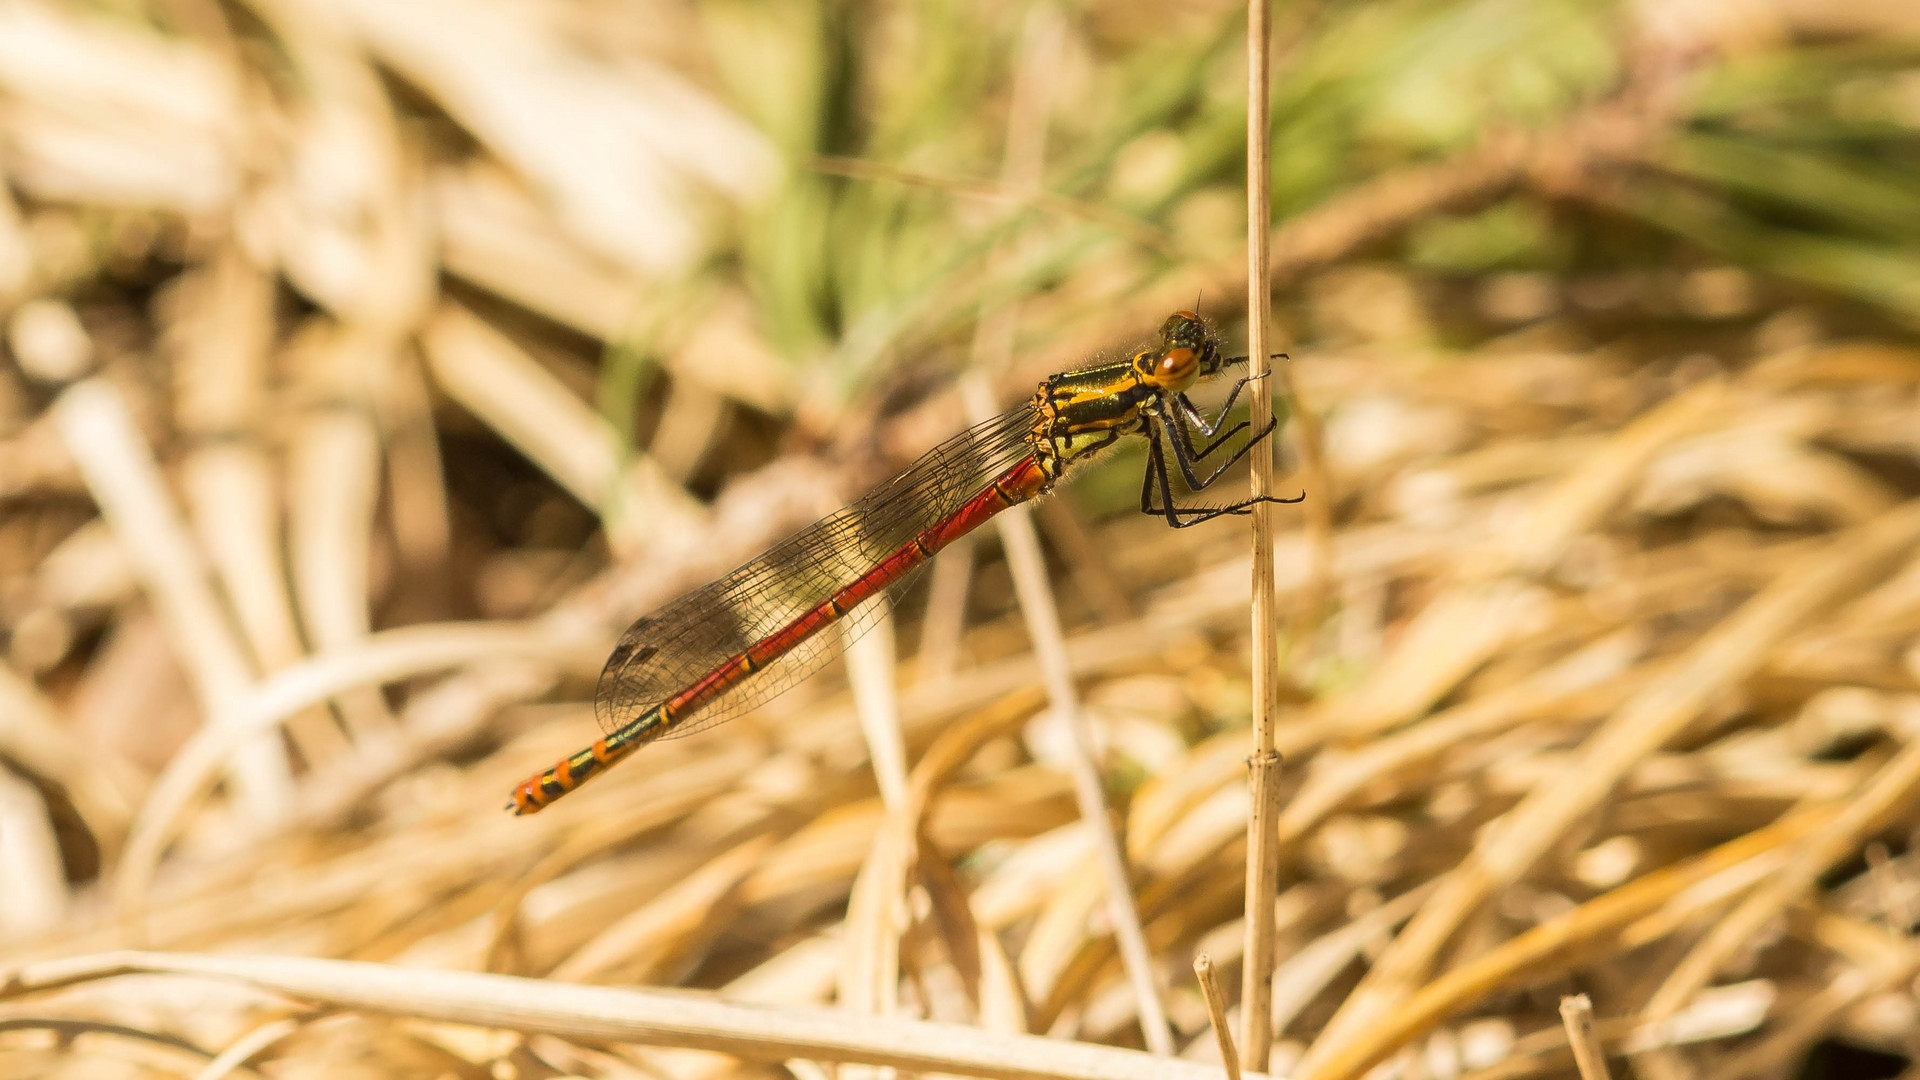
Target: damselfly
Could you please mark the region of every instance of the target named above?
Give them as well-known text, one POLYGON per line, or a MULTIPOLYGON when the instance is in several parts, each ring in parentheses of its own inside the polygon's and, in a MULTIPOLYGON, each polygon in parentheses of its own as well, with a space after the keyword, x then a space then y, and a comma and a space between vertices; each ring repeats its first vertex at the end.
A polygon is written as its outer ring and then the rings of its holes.
POLYGON ((822 666, 845 641, 869 628, 880 608, 865 602, 900 585, 940 550, 1006 508, 1044 495, 1069 470, 1114 445, 1124 435, 1141 435, 1148 444, 1140 510, 1181 528, 1224 515, 1245 514, 1258 502, 1298 502, 1265 496, 1213 507, 1179 507, 1174 504, 1169 458, 1190 490, 1203 490, 1275 429, 1273 420, 1202 475, 1202 464, 1251 424, 1246 420, 1222 432, 1232 406, 1251 378, 1236 380, 1216 416, 1209 420, 1186 395, 1189 388, 1247 359, 1222 357, 1219 340, 1192 311, 1168 316, 1154 346, 1125 359, 1050 377, 1029 402, 948 439, 855 503, 788 538, 736 570, 634 622, 614 649, 599 680, 594 709, 606 736, 516 787, 509 810, 533 814, 647 742, 689 734, 739 715, 777 696, 822 666))

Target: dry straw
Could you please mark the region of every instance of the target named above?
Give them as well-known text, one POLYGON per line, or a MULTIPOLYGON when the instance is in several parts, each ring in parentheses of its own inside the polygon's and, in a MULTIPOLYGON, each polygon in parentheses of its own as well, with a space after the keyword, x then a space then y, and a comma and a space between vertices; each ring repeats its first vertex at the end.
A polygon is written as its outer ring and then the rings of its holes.
MULTIPOLYGON (((1273 951, 1273 899, 1277 888, 1278 866, 1272 819, 1278 808, 1281 757, 1275 747, 1274 728, 1280 678, 1278 625, 1273 570, 1273 505, 1257 504, 1252 514, 1251 661, 1253 748, 1248 760, 1249 801, 1245 896, 1246 940, 1243 957, 1241 1045, 1246 1069, 1266 1071, 1273 1033, 1267 1022, 1272 993, 1273 951)), ((1269 248, 1271 235, 1270 4, 1265 0, 1249 0, 1247 29, 1248 101, 1246 147, 1249 377, 1253 378, 1250 411, 1254 424, 1264 424, 1273 414, 1269 336, 1272 285, 1269 248)), ((1273 453, 1256 453, 1251 470, 1251 496, 1257 500, 1274 496, 1273 453)))
POLYGON ((1218 984, 1210 957, 1205 952, 1195 955, 1193 967, 1205 1001, 1211 1026, 1216 1037, 1221 1058, 1229 1080, 1239 1080, 1242 1075, 1238 1054, 1233 1041, 1225 998, 1218 984))
POLYGON ((1595 1032, 1592 1005, 1587 995, 1575 995, 1561 999, 1560 1012, 1581 1078, 1585 1080, 1610 1080, 1610 1075, 1602 1048, 1595 1032))
POLYGON ((581 986, 452 971, 408 970, 392 966, 287 957, 233 957, 125 952, 51 962, 13 972, 0 987, 4 994, 39 992, 112 976, 155 973, 239 981, 256 988, 344 1008, 452 1023, 563 1035, 584 1040, 607 1040, 723 1051, 759 1061, 798 1057, 1015 1080, 1199 1080, 1214 1073, 1212 1068, 1120 1049, 905 1019, 855 1016, 841 1011, 778 1009, 733 1004, 680 994, 581 986))
POLYGON ((1188 1077, 1278 1074, 1299 1080, 1593 1074, 1609 1054, 1645 1075, 1784 1076, 1833 1036, 1906 1055, 1914 1022, 1920 703, 1920 356, 1911 337, 1918 187, 1889 163, 1911 154, 1913 67, 1882 4, 1800 5, 1763 26, 1580 4, 1295 5, 1276 15, 1119 1, 1092 6, 737 4, 521 6, 484 1, 63 6, 28 0, 0 11, 0 844, 0 1072, 149 1076, 384 1075, 1188 1077), (1253 386, 1256 416, 1286 404, 1278 463, 1255 454, 1254 490, 1308 500, 1255 515, 1255 549, 1229 524, 1174 531, 1135 513, 1141 461, 1119 453, 1005 528, 944 552, 926 604, 910 599, 839 664, 720 730, 657 744, 535 818, 501 813, 510 785, 592 737, 592 684, 618 632, 637 615, 727 571, 1049 374, 1102 358, 1193 301, 1231 339, 1243 287, 1256 370, 1277 344, 1299 356, 1253 386))

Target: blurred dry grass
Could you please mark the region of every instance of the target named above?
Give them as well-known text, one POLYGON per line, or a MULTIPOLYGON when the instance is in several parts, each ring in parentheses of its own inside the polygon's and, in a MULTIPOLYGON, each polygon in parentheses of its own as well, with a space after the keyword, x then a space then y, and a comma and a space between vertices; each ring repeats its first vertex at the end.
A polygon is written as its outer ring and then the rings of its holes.
MULTIPOLYGON (((1122 456, 1041 509, 1074 686, 1095 729, 1180 1063, 1148 1059, 1087 836, 998 542, 972 544, 901 610, 899 665, 880 646, 783 699, 720 732, 658 746, 534 819, 499 813, 510 784, 591 738, 591 681, 615 633, 645 608, 737 563, 964 423, 963 384, 1003 404, 1201 296, 1230 334, 1241 263, 1239 10, 1224 3, 1091 5, 407 0, 0 3, 0 312, 0 631, 0 1076, 824 1076, 822 1062, 1001 1077, 1219 1076, 1217 1046, 1189 964, 1200 951, 1236 986, 1245 821, 1247 555, 1233 526, 1176 533, 1131 513, 1140 459, 1122 456), (902 751, 871 751, 854 714, 893 709, 902 751)), ((1599 1038, 1644 1078, 1789 1076, 1822 1039, 1920 1055, 1920 503, 1920 18, 1865 0, 1397 3, 1282 7, 1275 90, 1278 317, 1333 468, 1331 564, 1317 572, 1304 515, 1284 516, 1276 572, 1297 619, 1280 743, 1287 757, 1273 1071, 1299 1077, 1515 1077, 1571 1071, 1558 997, 1590 994, 1599 1038)))

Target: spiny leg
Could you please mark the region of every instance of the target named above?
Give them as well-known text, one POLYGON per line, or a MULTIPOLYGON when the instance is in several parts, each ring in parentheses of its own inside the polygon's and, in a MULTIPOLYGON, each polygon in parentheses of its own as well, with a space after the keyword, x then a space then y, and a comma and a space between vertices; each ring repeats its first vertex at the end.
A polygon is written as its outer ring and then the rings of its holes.
MULTIPOLYGON (((1187 425, 1191 418, 1182 416, 1180 412, 1168 410, 1161 419, 1175 430, 1175 434, 1181 441, 1187 457, 1191 460, 1197 461, 1206 458, 1240 432, 1251 426, 1250 421, 1243 421, 1214 438, 1198 450, 1193 449, 1191 431, 1187 425), (1168 417, 1181 420, 1175 425, 1168 417)), ((1206 430, 1204 425, 1193 425, 1209 437, 1214 433, 1206 430)))
POLYGON ((1187 445, 1183 433, 1174 421, 1170 411, 1163 399, 1156 410, 1161 427, 1169 432, 1168 442, 1173 456, 1189 489, 1197 492, 1211 485, 1224 472, 1273 433, 1277 426, 1277 421, 1272 421, 1202 480, 1194 469, 1198 461, 1217 447, 1224 439, 1239 431, 1239 427, 1197 454, 1187 445))
POLYGON ((1149 428, 1146 434, 1148 445, 1147 467, 1143 472, 1143 483, 1140 508, 1142 513, 1165 518, 1171 527, 1179 528, 1185 525, 1178 517, 1178 510, 1174 504, 1170 481, 1159 440, 1154 429, 1149 428), (1152 505, 1152 496, 1157 482, 1161 495, 1162 506, 1157 508, 1152 505))
POLYGON ((1204 507, 1188 508, 1185 512, 1192 515, 1182 519, 1183 510, 1174 504, 1170 477, 1158 436, 1149 431, 1149 468, 1144 479, 1142 498, 1143 512, 1164 518, 1171 528, 1185 528, 1217 517, 1231 515, 1240 516, 1251 512, 1246 508, 1254 501, 1225 507, 1204 507), (1163 506, 1157 509, 1150 506, 1150 493, 1157 479, 1163 506))
POLYGON ((1225 422, 1241 388, 1255 377, 1239 380, 1217 417, 1210 425, 1184 393, 1176 392, 1172 397, 1175 408, 1166 408, 1166 399, 1162 399, 1159 415, 1178 440, 1186 461, 1195 462, 1205 459, 1240 432, 1251 426, 1250 420, 1241 422, 1222 434, 1216 434, 1225 422), (1192 444, 1192 430, 1198 430, 1211 441, 1196 451, 1192 444))
POLYGON ((1268 373, 1244 377, 1236 381, 1222 405, 1216 417, 1210 424, 1184 392, 1176 393, 1175 397, 1186 417, 1205 437, 1213 438, 1225 422, 1240 394, 1249 382, 1267 377, 1268 373))
MULTIPOLYGON (((1239 394, 1248 383, 1266 377, 1271 373, 1249 376, 1237 381, 1211 424, 1183 391, 1172 394, 1174 407, 1163 414, 1163 420, 1170 416, 1178 416, 1183 422, 1177 425, 1168 424, 1177 427, 1187 461, 1197 462, 1207 457, 1240 432, 1251 426, 1251 418, 1218 435, 1220 427, 1224 425, 1239 394), (1191 430, 1198 430, 1211 441, 1196 451, 1192 445, 1191 430)), ((1275 354, 1276 358, 1285 358, 1285 354, 1275 354)), ((1190 476, 1190 471, 1182 468, 1190 476)))
MULTIPOLYGON (((1185 416, 1205 437, 1212 438, 1225 422, 1240 394, 1249 383, 1267 377, 1271 371, 1244 377, 1236 381, 1222 405, 1216 417, 1210 424, 1185 393, 1178 391, 1174 396, 1185 416)), ((1226 359, 1221 366, 1232 366, 1247 362, 1248 357, 1243 356, 1226 359)), ((1284 353, 1274 353, 1268 358, 1284 360, 1289 356, 1284 353)), ((1203 451, 1201 457, 1208 451, 1203 451)))
POLYGON ((1252 506, 1265 502, 1290 503, 1302 501, 1304 495, 1289 499, 1269 496, 1257 497, 1221 507, 1192 507, 1184 512, 1194 515, 1183 520, 1179 515, 1184 511, 1174 505, 1170 476, 1156 428, 1149 428, 1147 435, 1149 445, 1148 467, 1143 477, 1141 507, 1142 513, 1165 518, 1172 528, 1183 528, 1222 516, 1249 514, 1252 506), (1163 507, 1152 507, 1151 495, 1157 479, 1163 507))

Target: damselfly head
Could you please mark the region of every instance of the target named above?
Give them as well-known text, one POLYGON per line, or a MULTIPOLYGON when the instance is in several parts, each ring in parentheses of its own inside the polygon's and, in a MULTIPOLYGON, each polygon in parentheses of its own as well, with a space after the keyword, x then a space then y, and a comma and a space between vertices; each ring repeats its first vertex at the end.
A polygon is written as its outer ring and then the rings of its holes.
POLYGON ((1182 310, 1169 315, 1162 325, 1159 332, 1163 345, 1172 346, 1181 344, 1197 345, 1207 332, 1204 324, 1194 311, 1182 310))
POLYGON ((1158 385, 1175 390, 1183 389, 1194 380, 1214 374, 1222 367, 1218 340, 1193 311, 1176 311, 1165 320, 1160 329, 1160 342, 1156 348, 1144 351, 1135 357, 1135 366, 1141 376, 1158 385))

